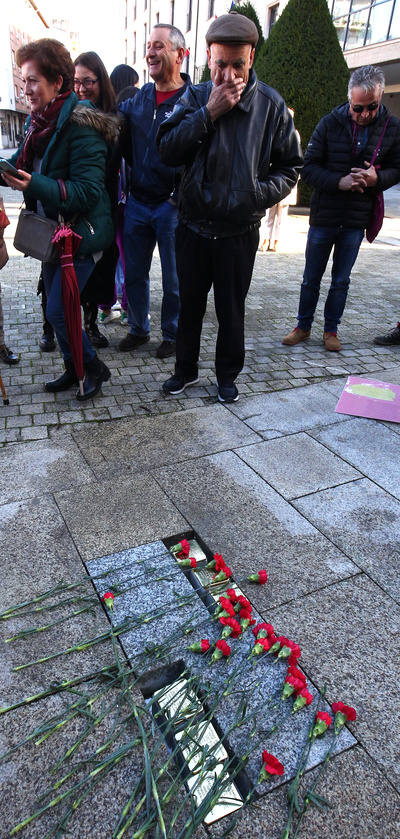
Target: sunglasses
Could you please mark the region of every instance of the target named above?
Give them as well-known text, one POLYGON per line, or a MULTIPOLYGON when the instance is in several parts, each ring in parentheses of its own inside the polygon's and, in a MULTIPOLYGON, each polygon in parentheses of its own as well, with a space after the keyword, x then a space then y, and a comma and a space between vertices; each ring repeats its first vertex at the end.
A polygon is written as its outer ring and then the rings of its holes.
POLYGON ((379 108, 379 103, 375 102, 373 102, 366 105, 364 106, 360 104, 351 105, 353 112, 358 113, 362 113, 365 109, 369 112, 373 112, 375 110, 379 108))
POLYGON ((74 87, 78 90, 81 86, 85 89, 91 89, 98 80, 98 78, 93 79, 89 78, 85 78, 81 80, 75 78, 74 81, 74 87))

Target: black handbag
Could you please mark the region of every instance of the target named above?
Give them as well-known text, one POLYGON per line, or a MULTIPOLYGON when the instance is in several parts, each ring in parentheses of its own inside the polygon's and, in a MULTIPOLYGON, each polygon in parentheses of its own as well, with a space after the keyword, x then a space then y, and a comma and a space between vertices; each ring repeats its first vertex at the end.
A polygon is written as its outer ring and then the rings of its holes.
POLYGON ((14 239, 14 247, 26 256, 30 256, 43 262, 58 262, 61 254, 53 243, 54 233, 60 222, 53 220, 29 210, 22 209, 20 213, 14 239))

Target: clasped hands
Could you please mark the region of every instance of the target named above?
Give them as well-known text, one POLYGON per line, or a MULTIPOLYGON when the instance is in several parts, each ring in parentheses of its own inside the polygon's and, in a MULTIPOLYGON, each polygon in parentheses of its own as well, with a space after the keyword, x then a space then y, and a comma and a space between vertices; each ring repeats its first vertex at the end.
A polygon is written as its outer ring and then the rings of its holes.
POLYGON ((364 161, 365 165, 369 168, 365 169, 354 167, 352 168, 349 174, 341 178, 338 185, 340 190, 347 191, 354 191, 362 193, 364 192, 365 188, 376 186, 378 179, 377 171, 369 162, 364 161))

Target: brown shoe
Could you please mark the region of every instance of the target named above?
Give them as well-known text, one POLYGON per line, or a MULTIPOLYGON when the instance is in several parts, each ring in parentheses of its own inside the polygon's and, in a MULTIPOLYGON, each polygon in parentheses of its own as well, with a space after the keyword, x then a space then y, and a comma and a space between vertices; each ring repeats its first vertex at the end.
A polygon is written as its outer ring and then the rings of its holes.
POLYGON ((326 350, 334 352, 339 352, 342 348, 341 344, 337 336, 337 332, 323 332, 323 339, 325 346, 326 350))
POLYGON ((306 331, 297 326, 289 333, 282 339, 282 344, 290 346, 294 346, 302 341, 305 341, 310 335, 311 330, 310 329, 306 331))

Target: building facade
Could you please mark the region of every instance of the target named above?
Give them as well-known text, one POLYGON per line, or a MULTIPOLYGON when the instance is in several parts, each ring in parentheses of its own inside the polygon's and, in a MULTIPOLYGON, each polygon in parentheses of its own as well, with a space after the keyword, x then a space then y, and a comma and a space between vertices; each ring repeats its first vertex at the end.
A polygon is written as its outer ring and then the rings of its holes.
MULTIPOLYGON (((381 66, 386 76, 385 102, 396 115, 400 116, 400 0, 328 0, 329 9, 348 65, 350 69, 371 63, 381 66)), ((125 0, 125 33, 124 56, 125 62, 134 66, 139 74, 141 85, 149 80, 145 57, 147 40, 152 27, 157 23, 172 23, 182 31, 185 37, 188 53, 182 69, 188 72, 194 82, 199 82, 206 60, 205 33, 213 18, 225 13, 230 5, 228 0, 125 0)), ((251 0, 257 13, 263 32, 266 38, 289 0, 251 0)))
POLYGON ((0 149, 15 148, 19 143, 22 137, 24 124, 29 111, 29 107, 24 92, 21 70, 17 65, 15 59, 16 52, 19 47, 33 40, 45 37, 55 38, 63 42, 69 50, 73 58, 79 53, 79 34, 71 30, 68 18, 59 18, 51 17, 46 19, 39 11, 37 2, 33 6, 23 0, 13 0, 12 5, 7 3, 3 11, 2 24, 0 28, 0 149))

